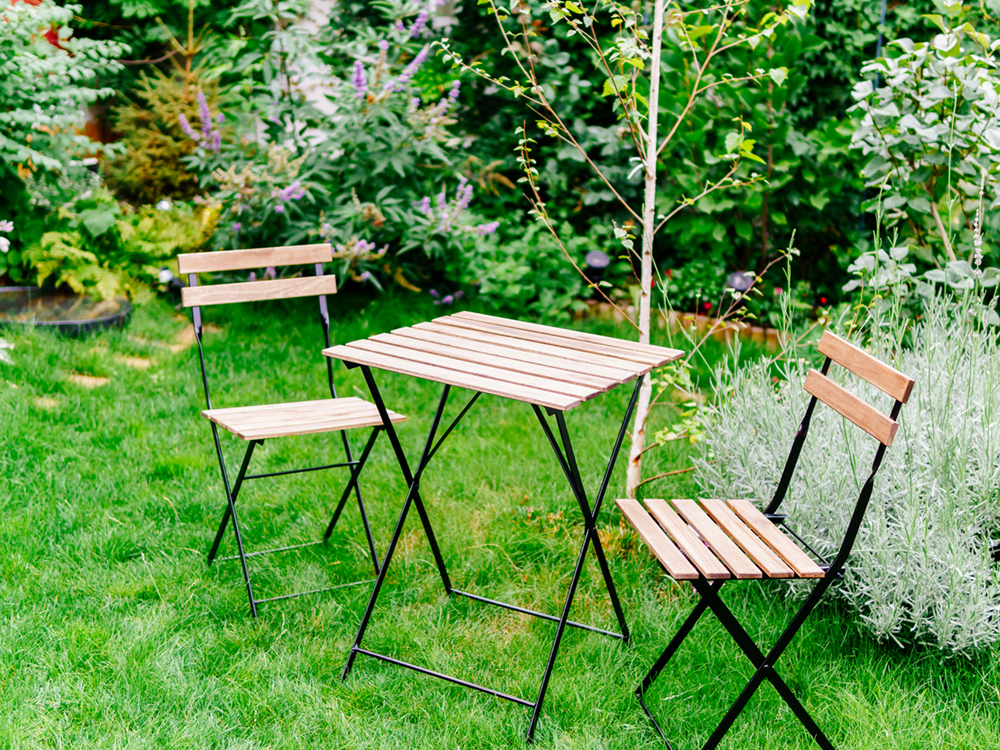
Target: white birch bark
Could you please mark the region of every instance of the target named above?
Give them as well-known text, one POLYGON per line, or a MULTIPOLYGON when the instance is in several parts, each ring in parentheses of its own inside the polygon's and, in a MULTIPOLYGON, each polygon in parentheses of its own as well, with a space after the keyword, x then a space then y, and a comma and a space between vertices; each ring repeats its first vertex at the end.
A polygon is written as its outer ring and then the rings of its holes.
MULTIPOLYGON (((649 111, 647 123, 647 134, 644 146, 646 158, 644 199, 642 225, 643 229, 642 242, 639 307, 638 316, 639 339, 641 343, 649 343, 651 324, 652 255, 656 216, 655 207, 657 146, 658 142, 657 124, 664 9, 664 0, 654 0, 653 42, 648 101, 649 111)), ((645 446, 646 426, 651 398, 652 388, 648 375, 643 382, 636 407, 626 482, 626 496, 632 499, 641 480, 641 456, 645 446)))

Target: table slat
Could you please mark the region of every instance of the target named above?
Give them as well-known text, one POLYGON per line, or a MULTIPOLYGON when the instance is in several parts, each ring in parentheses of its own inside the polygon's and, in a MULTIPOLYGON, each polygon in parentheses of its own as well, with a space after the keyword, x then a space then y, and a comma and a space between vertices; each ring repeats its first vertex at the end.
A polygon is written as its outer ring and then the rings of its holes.
POLYGON ((554 380, 550 378, 518 373, 505 369, 471 362, 450 356, 446 356, 394 345, 374 338, 348 343, 348 347, 357 348, 376 353, 449 369, 458 373, 485 377, 517 385, 521 385, 587 400, 601 393, 601 389, 554 380))
POLYGON ((440 344, 396 334, 377 334, 368 340, 381 342, 422 352, 446 356, 459 360, 496 367, 516 373, 537 376, 573 384, 594 387, 603 392, 609 390, 619 383, 615 379, 595 377, 572 371, 481 352, 471 349, 461 349, 450 345, 440 344))
POLYGON ((450 316, 434 319, 435 323, 494 334, 528 342, 546 344, 566 349, 599 354, 627 361, 655 367, 671 361, 673 356, 664 356, 629 350, 598 343, 584 342, 547 333, 540 333, 450 316))
POLYGON ((591 353, 484 332, 462 327, 445 325, 434 322, 416 324, 414 328, 474 341, 493 344, 510 349, 519 349, 548 355, 568 360, 611 367, 631 373, 625 382, 652 370, 653 366, 633 362, 604 355, 591 353))
POLYGON ((670 348, 636 342, 610 336, 606 336, 552 326, 545 325, 467 311, 462 311, 451 316, 528 331, 556 335, 582 342, 587 342, 606 345, 638 352, 676 359, 683 356, 683 351, 670 348))
POLYGON ((617 383, 623 383, 637 376, 635 371, 569 359, 561 355, 554 356, 525 348, 521 349, 489 342, 487 339, 469 339, 455 335, 454 331, 447 330, 442 333, 432 328, 423 328, 413 327, 392 330, 393 334, 405 337, 444 345, 455 350, 481 352, 523 362, 538 364, 556 368, 567 369, 594 377, 606 378, 617 383))
POLYGON ((410 360, 362 350, 358 348, 340 345, 323 350, 324 355, 349 362, 434 381, 440 383, 487 393, 562 411, 566 411, 580 404, 579 399, 533 388, 517 386, 490 378, 465 374, 441 367, 417 363, 410 360))

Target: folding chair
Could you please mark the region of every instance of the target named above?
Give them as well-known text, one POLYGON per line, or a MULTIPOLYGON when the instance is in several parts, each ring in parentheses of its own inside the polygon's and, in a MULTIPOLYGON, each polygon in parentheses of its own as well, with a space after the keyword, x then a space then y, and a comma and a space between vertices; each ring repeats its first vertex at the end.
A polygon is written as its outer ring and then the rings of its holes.
POLYGON ((702 598, 635 691, 639 701, 661 737, 670 745, 643 697, 706 610, 710 609, 757 670, 703 747, 715 748, 763 681, 768 680, 821 747, 831 750, 833 746, 775 670, 775 664, 830 585, 841 575, 863 520, 886 448, 893 443, 900 407, 908 400, 914 381, 832 333, 824 333, 818 348, 827 358, 821 372, 809 371, 803 388, 812 395, 773 498, 762 513, 748 500, 673 500, 645 500, 645 509, 637 500, 619 500, 615 502, 666 571, 673 579, 689 581, 702 598), (836 557, 829 562, 807 546, 778 512, 789 485, 818 399, 822 401, 879 441, 870 473, 862 488, 836 557), (731 579, 818 579, 810 595, 766 655, 753 641, 718 594, 723 585, 731 579), (836 362, 895 399, 889 418, 826 377, 832 362, 836 362), (818 563, 791 540, 785 530, 818 559, 818 563))
MULTIPOLYGON (((326 358, 328 382, 331 399, 213 409, 204 349, 201 308, 208 305, 317 296, 325 346, 330 347, 330 326, 326 295, 337 292, 335 276, 323 276, 323 264, 333 260, 330 244, 309 245, 178 255, 179 272, 188 275, 189 286, 181 291, 183 306, 192 308, 194 331, 198 346, 207 409, 201 413, 210 422, 227 504, 208 556, 208 563, 215 561, 223 536, 231 520, 238 554, 218 561, 240 559, 252 616, 257 618, 258 604, 341 588, 337 586, 262 599, 255 598, 247 559, 253 556, 296 549, 324 543, 329 539, 351 493, 355 495, 376 576, 379 571, 379 563, 358 480, 384 423, 375 405, 356 397, 337 397, 333 376, 332 360, 326 358), (246 552, 235 503, 245 481, 335 468, 349 468, 350 475, 321 540, 261 551, 246 552), (340 431, 346 460, 342 462, 259 474, 246 474, 255 448, 268 439, 340 431), (315 276, 198 286, 198 274, 236 271, 289 265, 314 265, 315 276), (235 481, 231 486, 219 436, 219 426, 248 443, 235 481), (347 429, 374 427, 358 459, 354 460, 347 429)), ((391 422, 403 422, 405 416, 389 411, 391 422)), ((342 585, 356 585, 364 581, 342 585)))

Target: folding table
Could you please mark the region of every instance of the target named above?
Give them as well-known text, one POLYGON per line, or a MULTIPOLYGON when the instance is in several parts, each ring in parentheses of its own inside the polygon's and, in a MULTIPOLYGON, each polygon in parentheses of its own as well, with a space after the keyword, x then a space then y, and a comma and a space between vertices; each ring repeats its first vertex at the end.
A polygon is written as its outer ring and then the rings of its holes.
POLYGON ((597 520, 644 376, 651 370, 683 355, 681 351, 586 333, 468 312, 463 312, 324 350, 325 355, 341 360, 350 368, 360 366, 409 489, 343 672, 345 678, 359 653, 533 708, 526 739, 532 740, 560 642, 567 625, 628 641, 629 633, 597 531, 597 520), (579 505, 584 525, 579 553, 561 614, 557 617, 462 591, 452 585, 420 492, 420 480, 431 458, 480 396, 485 393, 526 403, 532 408, 579 505), (447 594, 464 597, 558 623, 536 699, 531 701, 362 648, 362 641, 411 506, 416 508, 447 594), (600 394, 629 381, 636 381, 593 504, 589 502, 567 429, 565 412, 600 394), (441 383, 444 387, 416 469, 411 470, 371 370, 375 368, 441 383), (594 550, 621 632, 613 632, 567 619, 590 545, 594 550), (474 390, 472 397, 435 443, 452 386, 474 390), (554 416, 556 432, 548 420, 554 416))

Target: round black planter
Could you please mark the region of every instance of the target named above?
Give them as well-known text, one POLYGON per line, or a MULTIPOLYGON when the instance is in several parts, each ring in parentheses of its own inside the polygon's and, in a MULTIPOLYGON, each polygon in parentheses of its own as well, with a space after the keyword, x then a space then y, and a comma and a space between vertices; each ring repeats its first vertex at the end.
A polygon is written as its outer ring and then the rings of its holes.
POLYGON ((36 287, 0 287, 0 325, 26 325, 53 330, 66 335, 77 336, 108 328, 124 326, 133 310, 130 301, 123 297, 101 301, 82 295, 43 292, 36 287))

